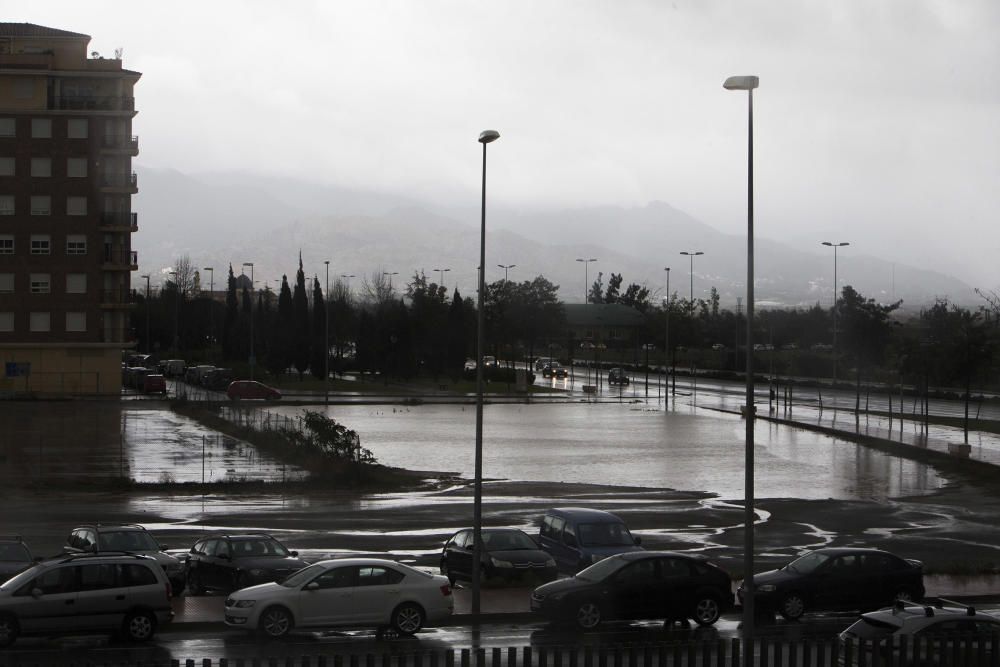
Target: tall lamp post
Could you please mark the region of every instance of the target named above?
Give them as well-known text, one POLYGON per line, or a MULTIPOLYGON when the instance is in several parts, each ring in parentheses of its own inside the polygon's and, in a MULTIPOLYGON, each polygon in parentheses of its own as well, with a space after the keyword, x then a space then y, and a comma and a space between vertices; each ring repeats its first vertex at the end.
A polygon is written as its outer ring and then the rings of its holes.
POLYGON ((254 262, 243 262, 242 266, 251 268, 251 288, 250 311, 250 354, 249 358, 250 372, 250 379, 254 381, 255 354, 254 353, 254 317, 253 304, 255 293, 254 270, 254 262))
POLYGON ((690 278, 690 307, 692 311, 694 310, 693 291, 693 260, 695 256, 703 255, 705 253, 701 251, 690 252, 686 251, 683 251, 679 253, 685 256, 689 256, 690 262, 689 276, 690 278))
POLYGON ((350 295, 350 279, 356 277, 354 274, 341 274, 340 277, 346 280, 346 290, 348 295, 350 295))
POLYGON ((477 304, 477 363, 476 367, 477 399, 475 443, 474 519, 474 548, 472 568, 473 588, 471 611, 477 618, 480 613, 482 539, 482 465, 484 384, 483 361, 485 342, 484 329, 485 325, 484 308, 485 278, 486 182, 486 146, 500 137, 496 130, 486 130, 481 133, 478 140, 483 145, 482 165, 481 236, 480 249, 477 304))
POLYGON ((174 337, 173 346, 175 353, 179 351, 179 312, 180 290, 177 271, 170 271, 169 274, 173 279, 175 290, 175 300, 174 337))
POLYGON ((150 292, 150 274, 144 274, 139 277, 146 279, 145 305, 146 315, 145 319, 146 321, 146 336, 145 334, 146 342, 146 350, 147 354, 151 354, 150 327, 150 323, 149 310, 150 306, 149 302, 150 292))
POLYGON ((754 302, 754 244, 753 221, 753 128, 752 91, 760 85, 758 76, 731 76, 723 83, 726 90, 744 90, 748 92, 748 174, 747 197, 747 289, 746 376, 745 421, 746 425, 745 448, 744 583, 743 613, 742 622, 744 644, 743 661, 745 667, 752 667, 754 659, 753 651, 754 619, 754 531, 754 423, 755 419, 752 341, 754 302))
POLYGON ((825 241, 821 245, 832 247, 834 251, 834 275, 833 298, 833 382, 836 386, 838 365, 837 348, 837 319, 838 311, 837 307, 838 295, 837 260, 838 248, 850 245, 850 242, 840 242, 836 243, 825 241))
POLYGON ((388 276, 388 282, 389 294, 391 298, 392 292, 392 276, 398 275, 398 272, 383 272, 383 276, 388 276))
POLYGON ((203 267, 203 270, 209 272, 210 276, 210 300, 209 304, 210 326, 210 340, 214 345, 214 310, 213 306, 214 300, 214 267, 203 267))
POLYGON ((446 272, 450 272, 451 268, 436 268, 431 270, 439 273, 439 286, 442 287, 444 286, 443 279, 443 274, 446 272))
POLYGON ((670 378, 669 373, 669 340, 671 304, 670 291, 670 267, 665 267, 666 277, 666 297, 664 302, 665 306, 665 336, 664 359, 664 388, 665 408, 667 404, 666 395, 667 397, 667 384, 670 378))
POLYGON ((324 381, 326 404, 329 404, 329 270, 330 260, 324 260, 325 272, 324 313, 325 318, 324 327, 324 381))
POLYGON ((588 303, 588 292, 589 288, 588 275, 588 267, 589 263, 598 261, 597 258, 592 258, 586 259, 582 258, 578 258, 574 261, 584 263, 585 269, 585 280, 584 303, 588 303))
POLYGON ((505 277, 504 282, 507 283, 508 281, 508 275, 509 269, 515 268, 518 265, 514 264, 507 265, 499 264, 497 266, 505 270, 505 277))

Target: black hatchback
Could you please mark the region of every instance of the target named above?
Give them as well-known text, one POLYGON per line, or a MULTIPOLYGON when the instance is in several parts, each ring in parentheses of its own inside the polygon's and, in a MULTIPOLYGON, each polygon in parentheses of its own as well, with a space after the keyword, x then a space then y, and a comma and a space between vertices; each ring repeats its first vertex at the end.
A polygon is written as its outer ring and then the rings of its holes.
POLYGON ((221 534, 202 538, 192 547, 188 555, 186 578, 189 594, 198 595, 209 589, 229 591, 267 582, 280 581, 291 574, 307 566, 306 562, 298 558, 298 552, 288 550, 277 540, 266 534, 243 534, 237 535, 221 534))
MULTIPOLYGON (((919 601, 924 595, 922 562, 916 560, 906 559, 881 550, 860 548, 824 548, 806 554, 779 569, 754 575, 755 605, 761 611, 780 614, 787 619, 794 620, 811 611, 869 610, 889 606, 897 599, 919 601)), ((744 591, 742 583, 737 592, 742 602, 744 591)))
MULTIPOLYGON (((505 528, 484 528, 481 532, 483 545, 480 570, 485 578, 495 578, 509 582, 519 579, 533 578, 538 582, 548 582, 557 576, 556 561, 529 536, 521 530, 505 528)), ((457 532, 447 541, 443 549, 440 563, 441 571, 454 585, 455 579, 471 580, 474 557, 474 545, 473 530, 466 529, 457 532)))
POLYGON ((734 603, 729 574, 703 557, 670 552, 641 551, 618 554, 601 560, 572 577, 551 582, 534 589, 531 599, 532 611, 542 613, 551 623, 570 622, 585 630, 594 629, 603 622, 613 620, 661 619, 668 621, 692 618, 700 625, 712 625, 734 603))

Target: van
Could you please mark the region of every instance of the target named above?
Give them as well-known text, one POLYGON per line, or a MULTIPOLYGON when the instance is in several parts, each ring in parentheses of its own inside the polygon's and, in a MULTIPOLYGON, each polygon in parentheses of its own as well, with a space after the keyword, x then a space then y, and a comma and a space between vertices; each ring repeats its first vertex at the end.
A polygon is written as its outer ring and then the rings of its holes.
POLYGON ((153 558, 136 554, 103 555, 99 554, 73 554, 39 562, 0 584, 0 647, 10 646, 21 634, 49 636, 104 633, 120 635, 131 641, 147 641, 153 637, 158 627, 170 622, 174 615, 171 604, 171 586, 163 570, 153 558))
POLYGON ((180 359, 169 359, 161 362, 163 375, 169 377, 179 377, 184 375, 186 367, 185 361, 180 359))
POLYGON ((548 511, 541 522, 539 540, 542 549, 552 556, 559 570, 573 574, 607 557, 621 553, 642 550, 640 538, 632 536, 626 524, 618 517, 610 512, 586 508, 556 508, 548 511))

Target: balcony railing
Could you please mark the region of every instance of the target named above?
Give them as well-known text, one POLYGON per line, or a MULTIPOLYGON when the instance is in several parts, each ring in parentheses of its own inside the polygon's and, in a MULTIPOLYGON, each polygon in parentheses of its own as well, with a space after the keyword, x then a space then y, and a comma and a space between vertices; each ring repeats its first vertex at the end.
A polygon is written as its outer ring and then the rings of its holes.
POLYGON ((101 296, 101 304, 105 306, 122 306, 131 305, 132 301, 132 293, 130 289, 125 287, 118 287, 120 288, 108 289, 103 290, 101 296))
POLYGON ((137 174, 134 172, 131 173, 105 174, 102 182, 105 187, 137 187, 137 174))
POLYGON ((138 231, 137 212, 131 212, 106 211, 102 213, 101 223, 103 226, 116 227, 128 227, 133 231, 138 231))
POLYGON ((115 134, 113 135, 104 135, 103 142, 103 146, 107 148, 123 148, 138 151, 138 136, 132 135, 121 135, 115 134))
POLYGON ((116 111, 120 110, 129 111, 134 111, 134 97, 116 96, 65 96, 50 97, 48 106, 50 110, 95 110, 116 111))
POLYGON ((128 267, 134 270, 138 267, 137 251, 131 251, 127 249, 119 247, 105 247, 104 252, 104 263, 122 267, 128 267))

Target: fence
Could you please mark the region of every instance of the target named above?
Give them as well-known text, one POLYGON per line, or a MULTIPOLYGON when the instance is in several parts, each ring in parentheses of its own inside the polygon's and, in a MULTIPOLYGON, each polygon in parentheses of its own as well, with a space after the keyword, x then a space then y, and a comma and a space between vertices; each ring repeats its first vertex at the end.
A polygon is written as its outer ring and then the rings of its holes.
MULTIPOLYGON (((273 658, 263 657, 210 660, 171 660, 175 667, 276 667, 280 665, 287 667, 742 667, 741 640, 734 638, 729 640, 669 643, 639 646, 577 647, 520 647, 447 650, 406 653, 389 651, 381 654, 312 656, 273 658)), ((901 638, 889 645, 866 641, 859 642, 828 639, 797 641, 758 639, 752 662, 753 667, 834 667, 841 665, 864 667, 915 667, 919 665, 940 665, 944 667, 975 667, 1000 665, 1000 647, 997 635, 987 640, 963 636, 901 638)))

